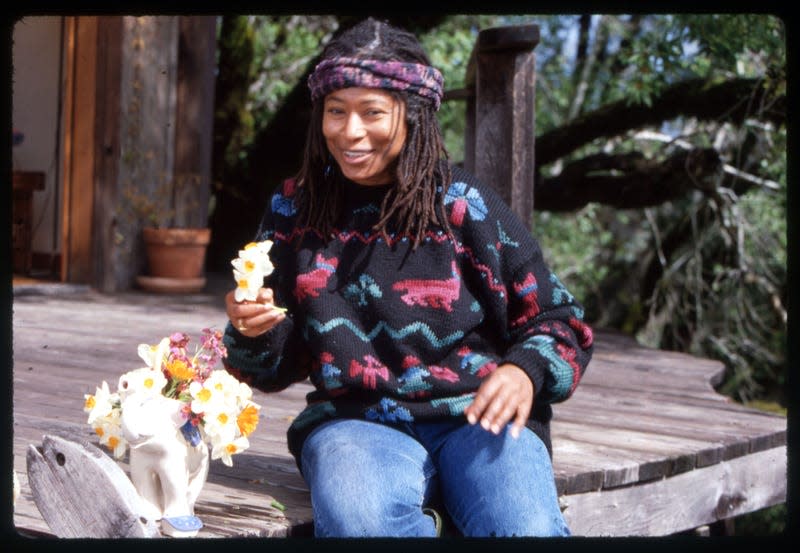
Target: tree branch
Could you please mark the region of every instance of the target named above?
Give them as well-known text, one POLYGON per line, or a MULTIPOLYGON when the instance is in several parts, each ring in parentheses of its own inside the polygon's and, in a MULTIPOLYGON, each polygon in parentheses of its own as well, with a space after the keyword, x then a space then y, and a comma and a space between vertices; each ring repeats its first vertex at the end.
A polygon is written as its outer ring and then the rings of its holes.
POLYGON ((595 154, 567 165, 558 176, 539 179, 534 188, 536 210, 556 211, 574 211, 593 201, 623 209, 655 206, 684 195, 691 189, 706 189, 713 186, 710 177, 716 175, 722 164, 718 154, 713 148, 697 148, 689 151, 679 151, 663 161, 647 160, 640 152, 631 152, 621 155, 595 154))
POLYGON ((703 120, 726 120, 739 124, 748 116, 770 121, 778 125, 784 125, 786 121, 786 95, 775 96, 763 86, 763 81, 755 79, 732 79, 714 85, 703 79, 692 79, 675 84, 654 100, 651 106, 639 105, 630 105, 623 101, 607 105, 572 122, 537 136, 535 157, 539 166, 544 166, 571 153, 598 138, 607 138, 621 135, 630 130, 657 125, 681 116, 697 118, 703 120))

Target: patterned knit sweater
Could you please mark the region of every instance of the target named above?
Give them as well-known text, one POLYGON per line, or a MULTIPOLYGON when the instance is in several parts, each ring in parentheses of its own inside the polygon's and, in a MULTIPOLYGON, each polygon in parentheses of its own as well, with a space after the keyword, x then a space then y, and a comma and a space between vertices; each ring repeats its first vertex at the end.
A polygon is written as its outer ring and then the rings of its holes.
POLYGON ((441 230, 430 230, 415 251, 408 236, 390 233, 388 240, 373 231, 387 187, 362 186, 346 180, 343 214, 332 238, 326 243, 315 229, 298 226, 293 181, 287 181, 271 200, 257 238, 274 240, 270 255, 276 268, 265 283, 275 291, 277 305, 288 307, 288 317, 270 332, 255 338, 244 337, 229 323, 224 338, 228 351, 225 367, 238 378, 263 391, 277 391, 308 377, 316 389, 307 395, 307 406, 294 420, 288 432, 288 447, 298 461, 304 438, 320 423, 331 418, 360 418, 388 424, 446 418, 461 418, 483 379, 502 363, 512 363, 524 369, 535 385, 535 400, 528 426, 542 438, 550 451, 549 422, 552 415, 550 404, 567 399, 575 389, 592 355, 592 330, 582 321, 583 309, 542 260, 541 250, 529 231, 493 191, 456 166, 444 202, 454 238, 441 230))

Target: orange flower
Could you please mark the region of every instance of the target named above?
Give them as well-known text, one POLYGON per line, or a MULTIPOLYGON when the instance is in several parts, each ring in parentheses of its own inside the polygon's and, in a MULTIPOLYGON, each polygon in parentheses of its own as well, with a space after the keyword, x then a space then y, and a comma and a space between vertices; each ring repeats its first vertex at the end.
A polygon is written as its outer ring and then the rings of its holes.
POLYGON ((243 436, 247 436, 254 431, 258 423, 258 408, 254 405, 250 404, 241 411, 237 418, 237 425, 243 436))
POLYGON ((195 371, 193 367, 183 359, 174 359, 168 363, 167 368, 172 377, 178 380, 191 380, 195 373, 195 371))

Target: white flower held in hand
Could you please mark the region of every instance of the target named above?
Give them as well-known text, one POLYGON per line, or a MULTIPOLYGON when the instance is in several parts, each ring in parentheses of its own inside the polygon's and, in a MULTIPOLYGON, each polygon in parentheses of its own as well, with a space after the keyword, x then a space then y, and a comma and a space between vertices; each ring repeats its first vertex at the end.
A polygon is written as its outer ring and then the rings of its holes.
MULTIPOLYGON (((274 269, 269 257, 269 252, 273 244, 269 239, 259 242, 250 242, 239 252, 239 256, 231 262, 234 268, 233 273, 237 286, 234 292, 234 298, 236 302, 251 301, 257 301, 259 290, 264 285, 264 278, 271 274, 274 269)), ((286 308, 270 305, 270 309, 286 313, 286 308)))
POLYGON ((235 301, 240 302, 245 300, 256 301, 259 288, 263 286, 263 281, 265 277, 272 273, 274 268, 269 258, 269 251, 273 243, 269 239, 261 242, 250 242, 239 252, 239 256, 231 262, 234 268, 233 273, 237 286, 235 293, 235 301))

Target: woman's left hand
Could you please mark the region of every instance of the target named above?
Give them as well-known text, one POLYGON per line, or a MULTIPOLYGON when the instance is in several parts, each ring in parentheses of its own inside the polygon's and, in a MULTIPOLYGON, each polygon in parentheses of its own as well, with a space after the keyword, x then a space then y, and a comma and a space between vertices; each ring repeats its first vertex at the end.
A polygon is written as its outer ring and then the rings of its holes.
POLYGON ((528 418, 533 405, 534 391, 533 383, 526 373, 518 366, 510 364, 505 364, 496 368, 484 381, 479 388, 472 403, 465 409, 465 414, 470 424, 480 423, 483 428, 498 435, 513 418, 511 433, 514 438, 518 437, 528 418))

